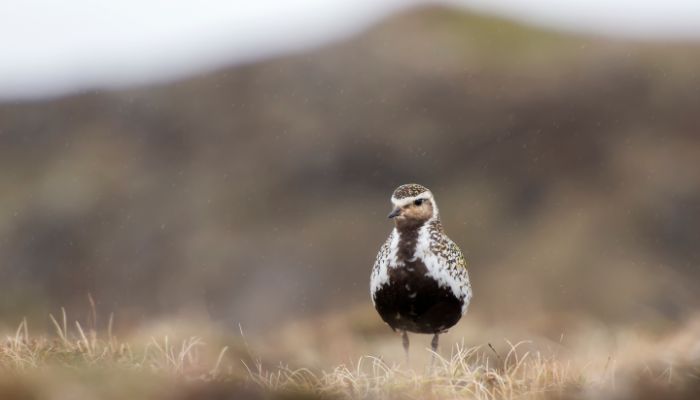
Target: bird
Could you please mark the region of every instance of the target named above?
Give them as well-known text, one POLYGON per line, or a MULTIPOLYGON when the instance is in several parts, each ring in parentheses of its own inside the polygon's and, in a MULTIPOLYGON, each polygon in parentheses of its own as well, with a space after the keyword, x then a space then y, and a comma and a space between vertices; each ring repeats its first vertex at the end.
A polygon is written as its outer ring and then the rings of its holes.
POLYGON ((431 367, 438 349, 439 335, 455 325, 467 311, 473 294, 465 259, 459 247, 446 235, 441 222, 437 205, 432 192, 422 185, 413 183, 401 185, 391 195, 392 210, 387 217, 394 220, 394 227, 377 254, 370 276, 370 292, 373 304, 380 317, 392 330, 400 332, 407 363, 409 359, 409 343, 408 332, 433 335, 431 346, 432 352, 431 367))

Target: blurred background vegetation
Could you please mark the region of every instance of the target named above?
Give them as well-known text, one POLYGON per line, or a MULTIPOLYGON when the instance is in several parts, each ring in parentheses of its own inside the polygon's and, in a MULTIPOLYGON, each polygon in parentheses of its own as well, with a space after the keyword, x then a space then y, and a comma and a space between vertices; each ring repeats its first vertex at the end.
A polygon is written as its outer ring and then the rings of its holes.
POLYGON ((321 314, 358 313, 376 322, 368 292, 369 272, 379 247, 392 227, 386 219, 391 191, 401 183, 420 182, 435 193, 448 234, 465 250, 476 296, 463 326, 518 326, 554 339, 583 321, 661 331, 678 325, 697 310, 700 273, 700 43, 688 41, 647 42, 558 33, 442 7, 422 7, 390 17, 359 36, 311 50, 211 72, 170 83, 115 90, 92 91, 46 100, 0 102, 0 325, 15 327, 23 315, 48 325, 47 314, 63 306, 78 313, 88 309, 88 293, 96 300, 98 315, 114 314, 123 330, 157 319, 192 315, 225 327, 260 332, 284 323, 321 314))

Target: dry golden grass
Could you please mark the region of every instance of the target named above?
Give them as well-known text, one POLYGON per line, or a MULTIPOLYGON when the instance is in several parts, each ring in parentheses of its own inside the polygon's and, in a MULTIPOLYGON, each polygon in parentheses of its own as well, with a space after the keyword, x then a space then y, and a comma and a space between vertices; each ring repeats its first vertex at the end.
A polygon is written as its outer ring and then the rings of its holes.
MULTIPOLYGON (((697 354, 700 350, 700 324, 690 324, 680 332, 657 341, 643 340, 638 335, 621 333, 617 340, 624 343, 615 354, 598 353, 588 354, 577 353, 564 355, 556 351, 543 351, 534 344, 525 342, 469 347, 461 343, 454 344, 448 357, 437 355, 432 369, 427 362, 416 369, 375 356, 360 356, 354 361, 323 367, 310 367, 269 364, 275 357, 255 350, 264 348, 265 337, 252 344, 243 335, 224 337, 205 329, 210 338, 136 335, 128 340, 120 340, 112 332, 111 318, 106 330, 100 333, 69 319, 64 311, 58 318, 50 317, 55 335, 31 335, 27 322, 23 321, 13 334, 8 334, 0 345, 0 399, 36 399, 94 398, 99 399, 265 399, 269 398, 322 399, 594 399, 602 398, 627 399, 700 399, 700 365, 697 354), (495 347, 507 349, 500 354, 495 347)), ((392 336, 384 340, 394 343, 392 336)), ((412 350, 420 355, 421 348, 412 350)))

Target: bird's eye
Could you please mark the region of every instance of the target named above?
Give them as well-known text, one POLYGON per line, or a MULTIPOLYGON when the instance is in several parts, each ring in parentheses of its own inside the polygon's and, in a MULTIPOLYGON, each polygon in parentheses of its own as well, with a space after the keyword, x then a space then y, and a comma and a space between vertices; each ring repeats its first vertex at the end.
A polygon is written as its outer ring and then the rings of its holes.
POLYGON ((424 199, 415 199, 417 200, 413 200, 415 201, 413 202, 415 206, 419 206, 423 203, 424 199))

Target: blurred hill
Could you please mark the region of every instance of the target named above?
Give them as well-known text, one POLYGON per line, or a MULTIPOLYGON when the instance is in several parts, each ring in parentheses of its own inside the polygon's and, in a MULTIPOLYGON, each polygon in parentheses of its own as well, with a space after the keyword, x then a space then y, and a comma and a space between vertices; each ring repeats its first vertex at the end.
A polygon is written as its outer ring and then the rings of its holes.
POLYGON ((699 305, 696 290, 700 277, 700 131, 700 43, 642 43, 559 34, 448 9, 423 8, 391 18, 358 38, 309 52, 215 72, 171 84, 108 92, 98 91, 49 101, 0 105, 0 321, 12 321, 20 315, 44 315, 60 306, 84 308, 87 292, 97 300, 101 315, 113 312, 126 324, 162 315, 195 312, 233 326, 268 327, 285 318, 362 304, 371 312, 367 278, 377 250, 392 226, 386 219, 391 191, 402 182, 420 182, 435 192, 448 234, 466 250, 475 292, 472 315, 489 323, 514 322, 553 332, 578 315, 608 323, 646 323, 651 326, 678 321, 699 305))

